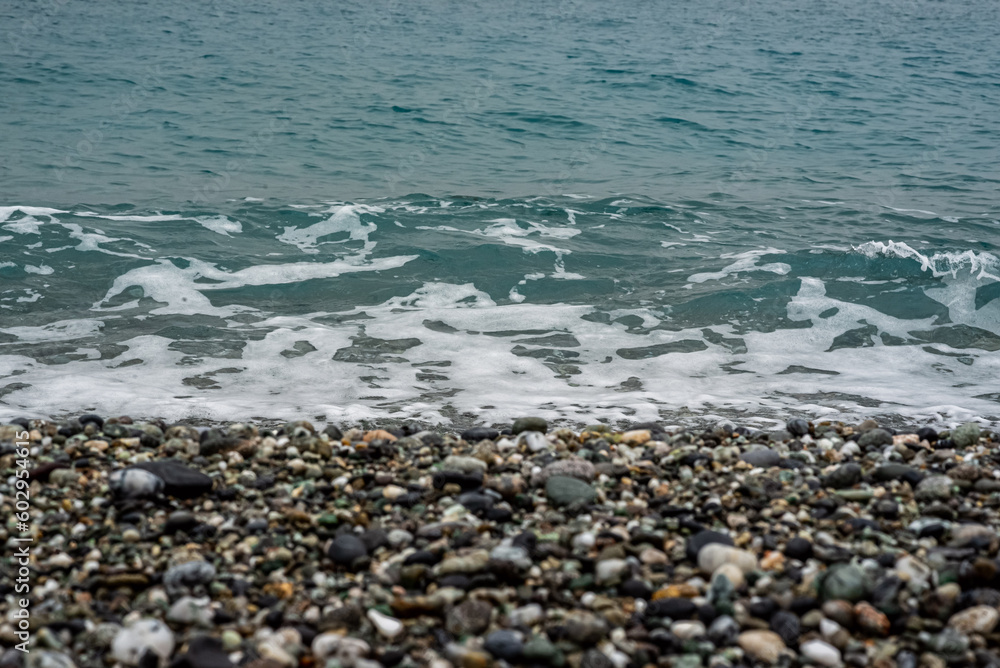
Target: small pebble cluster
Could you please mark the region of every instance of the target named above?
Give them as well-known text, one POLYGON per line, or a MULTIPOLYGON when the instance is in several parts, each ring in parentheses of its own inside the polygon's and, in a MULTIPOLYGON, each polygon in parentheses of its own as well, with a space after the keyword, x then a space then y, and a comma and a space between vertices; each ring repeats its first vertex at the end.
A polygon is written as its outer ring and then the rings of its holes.
POLYGON ((31 653, 16 651, 13 578, 0 583, 0 668, 83 668, 117 666, 148 668, 371 668, 528 666, 582 668, 781 666, 909 668, 1000 666, 1000 437, 972 422, 949 431, 888 429, 871 420, 855 425, 795 419, 769 433, 722 423, 708 429, 667 429, 651 422, 616 431, 604 425, 553 429, 541 418, 521 418, 506 428, 475 427, 456 434, 412 425, 376 429, 316 427, 304 420, 271 427, 248 424, 202 427, 87 415, 60 423, 19 419, 0 427, 3 572, 15 573, 14 493, 17 434, 29 433, 31 460, 31 653))

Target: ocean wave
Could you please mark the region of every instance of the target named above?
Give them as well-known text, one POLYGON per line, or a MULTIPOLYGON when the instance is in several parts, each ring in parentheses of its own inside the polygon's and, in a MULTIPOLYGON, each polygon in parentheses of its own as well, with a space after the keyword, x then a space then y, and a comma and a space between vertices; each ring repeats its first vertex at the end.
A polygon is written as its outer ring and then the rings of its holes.
POLYGON ((957 279, 959 273, 967 272, 978 280, 1000 281, 1000 259, 987 252, 977 252, 972 250, 956 251, 937 251, 930 254, 916 250, 905 242, 890 242, 871 241, 852 247, 852 250, 869 258, 888 257, 911 259, 920 263, 921 270, 929 272, 935 277, 950 276, 957 279))

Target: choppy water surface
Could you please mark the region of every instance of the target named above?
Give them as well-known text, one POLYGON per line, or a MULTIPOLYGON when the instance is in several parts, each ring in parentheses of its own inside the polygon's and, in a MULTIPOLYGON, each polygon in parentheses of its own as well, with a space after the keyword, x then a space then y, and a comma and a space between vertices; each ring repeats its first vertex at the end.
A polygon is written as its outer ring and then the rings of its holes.
POLYGON ((808 4, 778 1, 754 4, 716 2, 680 9, 663 2, 628 8, 582 1, 543 8, 527 3, 338 4, 334 9, 263 2, 202 4, 12 3, 0 10, 0 328, 0 417, 81 411, 221 419, 300 417, 337 421, 390 417, 446 422, 502 421, 528 412, 569 420, 688 420, 887 415, 910 421, 1000 420, 1000 208, 997 204, 1000 70, 994 39, 997 5, 923 2, 808 4))

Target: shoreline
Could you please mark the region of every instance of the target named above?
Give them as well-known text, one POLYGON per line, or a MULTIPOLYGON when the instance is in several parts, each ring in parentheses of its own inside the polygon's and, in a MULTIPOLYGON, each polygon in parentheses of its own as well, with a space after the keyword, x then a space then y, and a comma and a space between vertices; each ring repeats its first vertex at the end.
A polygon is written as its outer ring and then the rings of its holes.
MULTIPOLYGON (((31 648, 61 666, 120 665, 276 668, 291 666, 482 668, 507 664, 607 668, 646 665, 686 668, 776 664, 913 666, 1000 659, 1000 567, 1000 436, 971 422, 950 431, 885 429, 873 421, 850 425, 789 420, 783 429, 763 433, 723 424, 707 429, 668 429, 650 422, 619 432, 602 425, 574 430, 522 417, 500 430, 482 426, 458 432, 377 424, 372 429, 317 427, 303 420, 265 427, 247 423, 216 427, 128 422, 91 415, 70 423, 35 422, 0 426, 3 506, 13 514, 13 483, 23 457, 30 486, 29 531, 17 532, 10 522, 0 529, 5 544, 30 537, 31 648)), ((16 629, 0 623, 0 644, 16 653, 16 629)), ((4 620, 13 610, 0 600, 4 620)))

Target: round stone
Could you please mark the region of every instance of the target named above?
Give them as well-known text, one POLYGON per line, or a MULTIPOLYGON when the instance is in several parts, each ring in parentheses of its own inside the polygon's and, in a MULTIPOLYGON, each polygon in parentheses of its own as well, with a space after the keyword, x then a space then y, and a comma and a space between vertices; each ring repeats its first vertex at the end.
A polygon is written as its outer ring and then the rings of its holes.
POLYGON ((589 484, 576 478, 565 476, 552 476, 545 483, 546 496, 553 505, 562 507, 573 506, 581 506, 592 502, 597 496, 596 490, 589 484))
POLYGON ((776 632, 764 630, 750 630, 740 634, 737 639, 739 646, 752 657, 767 664, 775 664, 786 647, 785 643, 776 632))
POLYGON ((734 618, 728 615, 723 615, 718 617, 713 621, 708 629, 707 634, 709 638, 716 646, 720 647, 729 646, 735 644, 740 633, 740 629, 739 625, 734 618))
POLYGON ((505 660, 514 663, 518 661, 522 655, 524 643, 523 636, 520 632, 509 630, 498 630, 489 634, 485 639, 483 646, 484 649, 496 658, 505 660))
POLYGON ((966 609, 952 615, 947 625, 966 635, 974 633, 979 634, 986 634, 991 633, 1000 621, 1000 614, 994 606, 978 605, 966 609))
POLYGON ((798 639, 801 632, 801 626, 799 618, 794 614, 787 611, 780 610, 771 615, 770 625, 770 629, 779 635, 786 645, 793 645, 798 639))
POLYGON ((926 478, 919 483, 915 490, 915 495, 918 501, 950 500, 953 495, 954 487, 954 481, 949 477, 945 475, 933 475, 926 478))
POLYGON ((367 555, 367 550, 363 541, 358 537, 352 534, 341 534, 332 541, 328 549, 328 555, 335 563, 345 566, 349 566, 356 560, 367 555))
POLYGON ((701 548, 709 544, 716 543, 730 546, 734 546, 734 541, 730 535, 721 532, 710 530, 703 530, 691 536, 687 541, 685 547, 686 557, 692 561, 696 561, 701 548))
POLYGON ((825 600, 843 600, 854 602, 861 600, 868 592, 867 576, 861 568, 852 564, 836 564, 829 569, 822 583, 822 593, 825 600))
POLYGON ((489 626, 493 607, 488 601, 470 599, 452 608, 446 616, 446 630, 454 635, 458 636, 482 634, 489 626))
POLYGON ((515 420, 511 428, 512 433, 516 435, 526 431, 535 431, 544 433, 548 431, 548 426, 547 422, 544 418, 536 417, 523 417, 515 420))
POLYGON ((391 641, 400 636, 404 630, 404 626, 401 621, 370 608, 367 612, 367 616, 379 634, 383 637, 391 641))
POLYGON ((823 667, 830 668, 835 668, 841 665, 841 655, 839 650, 832 645, 822 640, 815 639, 804 642, 799 646, 799 653, 809 661, 823 667))
POLYGON ((789 558, 801 561, 805 561, 809 559, 813 556, 813 545, 811 541, 803 537, 795 537, 788 541, 785 547, 784 552, 785 556, 789 558))
POLYGON ((148 649, 154 653, 165 664, 172 654, 175 646, 174 636, 170 629, 162 622, 156 619, 144 618, 120 630, 112 642, 111 653, 112 658, 127 665, 137 665, 144 652, 148 649))
POLYGON ((807 421, 802 419, 790 419, 786 424, 786 430, 794 436, 800 437, 809 433, 809 425, 807 421))
POLYGON ((768 468, 776 466, 781 462, 781 456, 775 451, 766 447, 759 447, 740 454, 740 460, 744 461, 752 466, 762 468, 768 468))
POLYGON ((877 428, 868 431, 861 435, 857 441, 858 445, 863 448, 876 447, 893 443, 893 438, 891 433, 885 429, 877 428))
POLYGON ((742 549, 721 544, 713 543, 702 548, 698 554, 698 565, 703 573, 710 575, 724 564, 732 564, 740 568, 745 574, 758 569, 758 560, 754 554, 742 549))
POLYGON ((978 443, 981 433, 979 424, 974 422, 970 422, 964 424, 952 431, 951 439, 956 446, 961 447, 969 447, 978 443))
POLYGON ((595 581, 600 586, 608 586, 618 584, 629 570, 629 563, 624 559, 606 559, 598 562, 595 568, 595 581))

